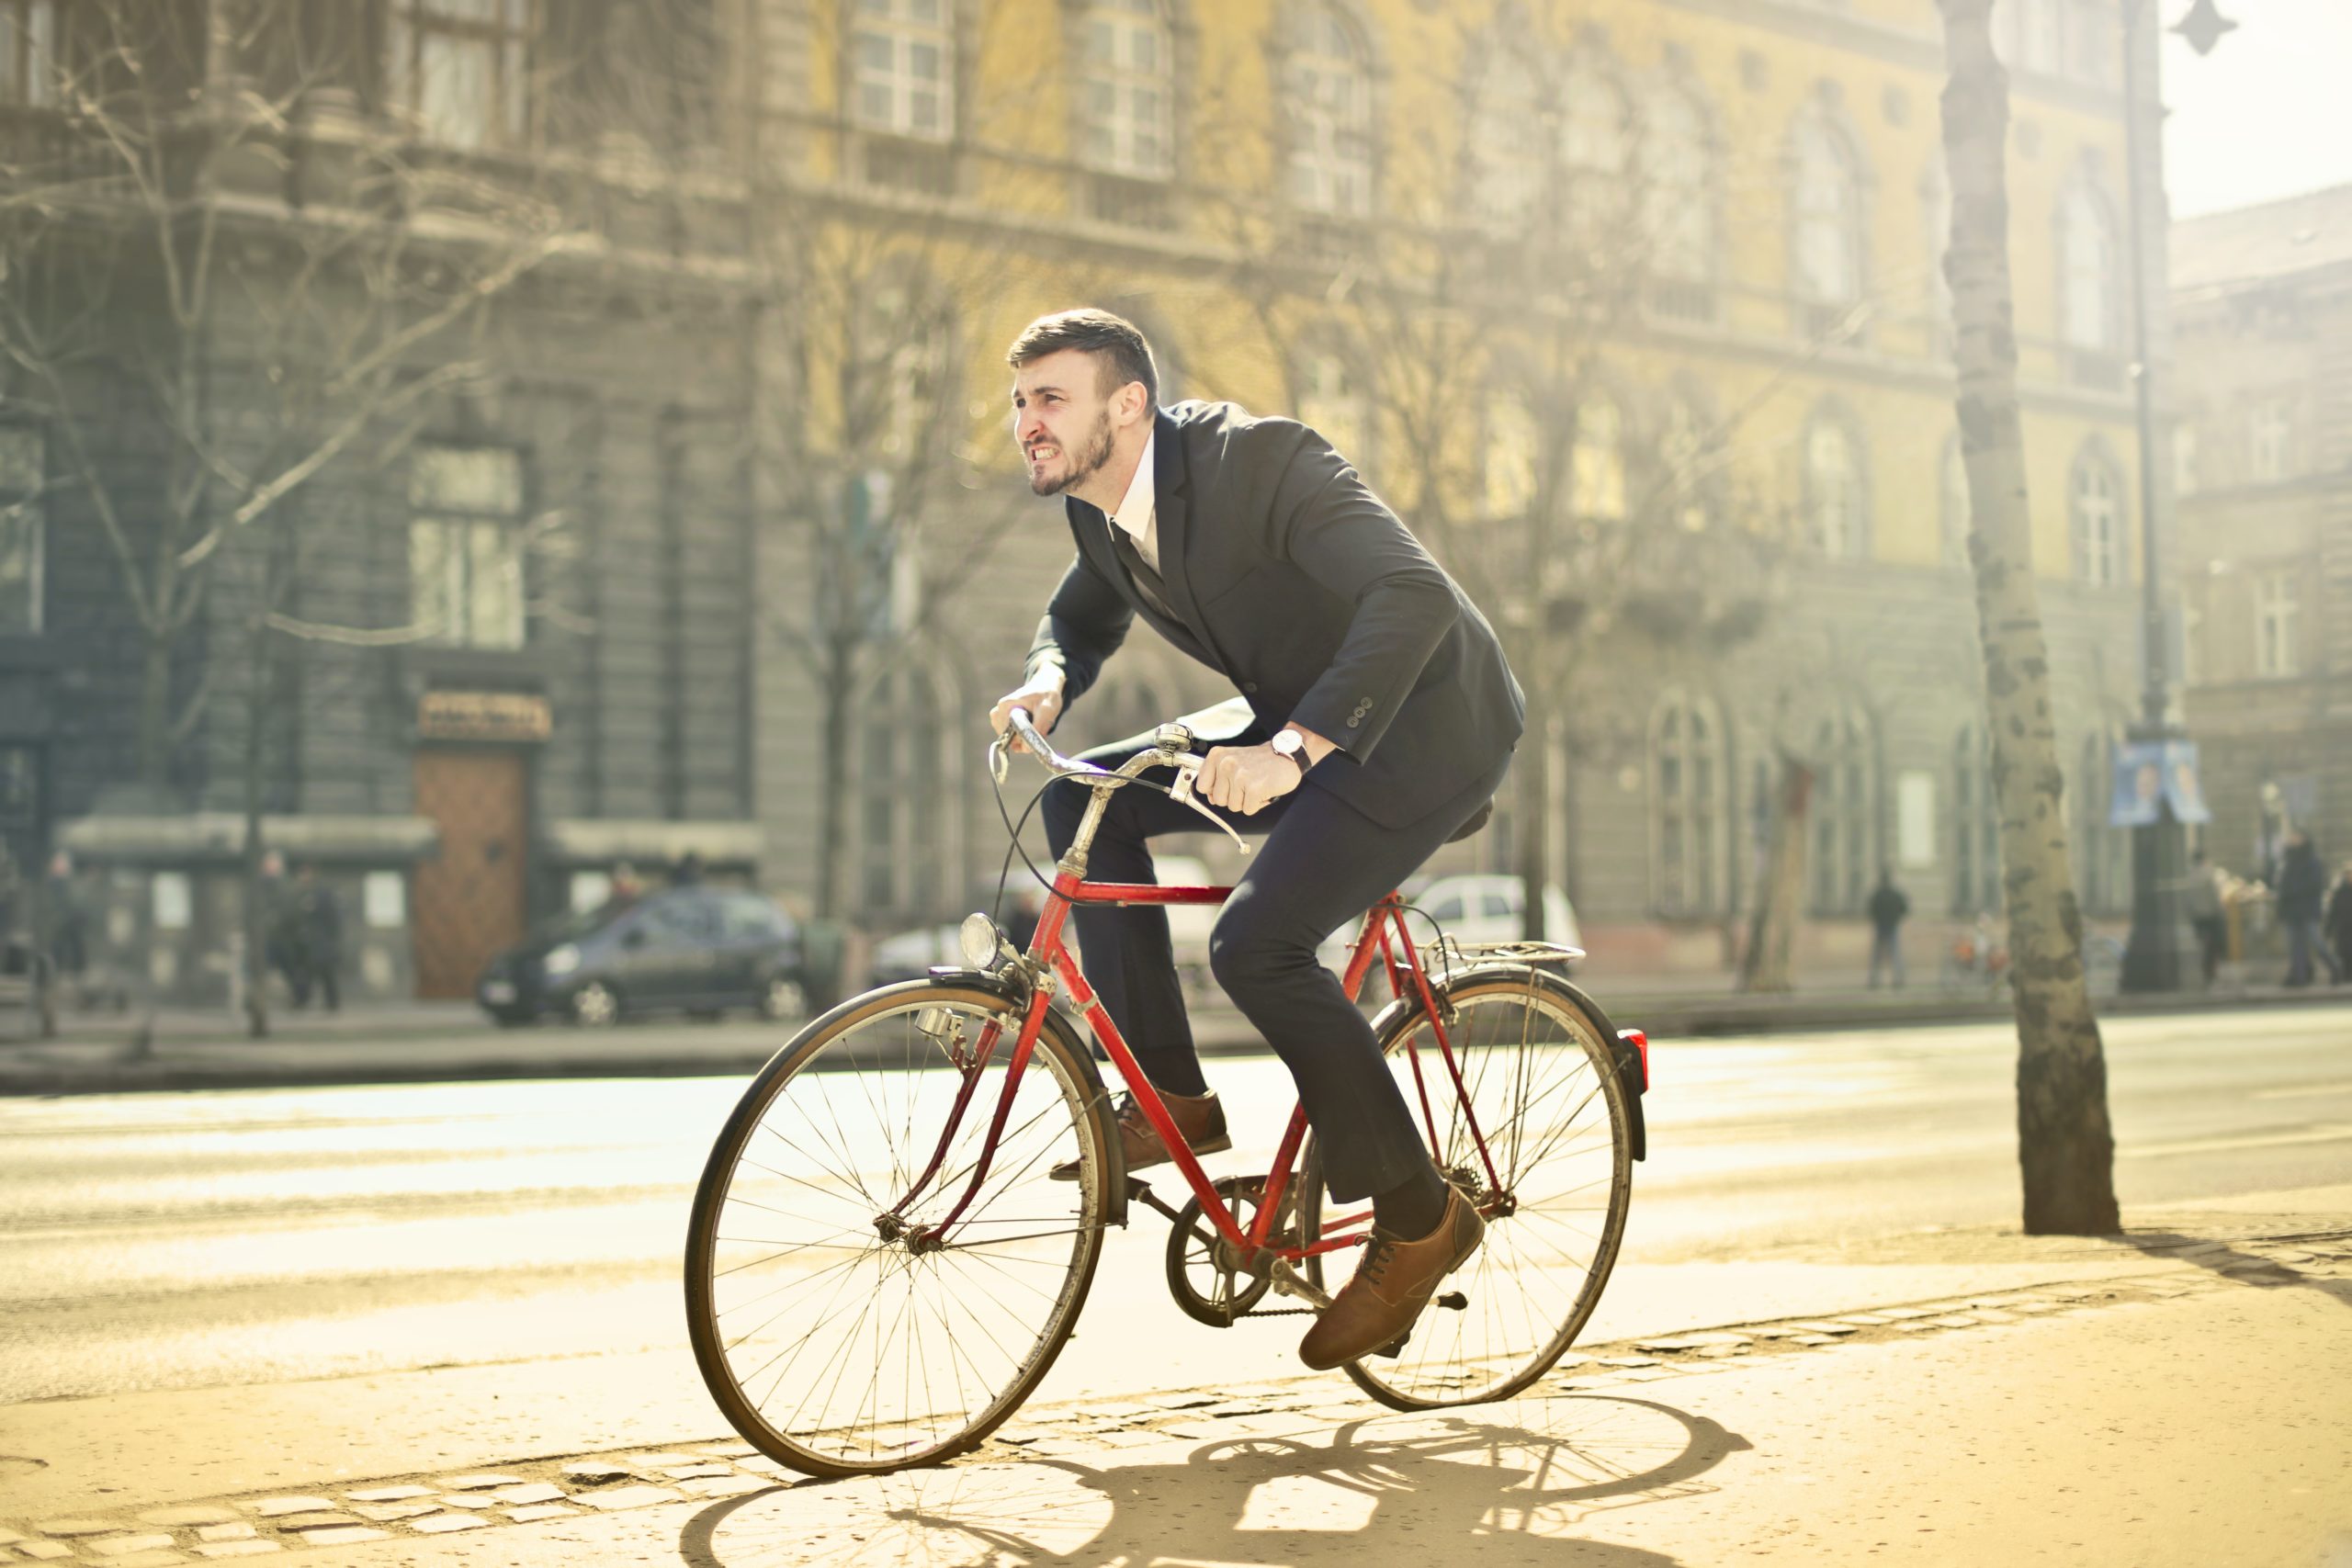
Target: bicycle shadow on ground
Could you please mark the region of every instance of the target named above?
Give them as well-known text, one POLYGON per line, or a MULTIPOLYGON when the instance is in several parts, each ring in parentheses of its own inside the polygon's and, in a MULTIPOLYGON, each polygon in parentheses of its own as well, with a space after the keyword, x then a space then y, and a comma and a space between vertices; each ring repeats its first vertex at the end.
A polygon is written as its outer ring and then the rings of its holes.
MULTIPOLYGON (((2126 1231, 2120 1239, 2148 1257, 2192 1263, 2231 1282, 2262 1288, 2296 1287, 2310 1290, 2352 1308, 2352 1280, 2310 1276, 2257 1251, 2244 1250, 2229 1243, 2170 1231, 2126 1231)), ((2294 1237, 2267 1245, 2283 1245, 2291 1249, 2294 1237)))
POLYGON ((951 1468, 781 1489, 731 1501, 699 1514, 681 1538, 681 1560, 695 1568, 781 1568, 785 1565, 923 1564, 926 1568, 1211 1562, 1233 1565, 1384 1562, 1469 1549, 1481 1563, 1651 1568, 1674 1561, 1651 1551, 1578 1538, 1577 1526, 1603 1512, 1713 1491, 1709 1472, 1751 1444, 1712 1421, 1656 1402, 1614 1395, 1559 1393, 1479 1408, 1376 1416, 1329 1429, 1301 1416, 1297 1433, 1211 1438, 1181 1449, 1168 1442, 1080 1460, 969 1461, 951 1468))

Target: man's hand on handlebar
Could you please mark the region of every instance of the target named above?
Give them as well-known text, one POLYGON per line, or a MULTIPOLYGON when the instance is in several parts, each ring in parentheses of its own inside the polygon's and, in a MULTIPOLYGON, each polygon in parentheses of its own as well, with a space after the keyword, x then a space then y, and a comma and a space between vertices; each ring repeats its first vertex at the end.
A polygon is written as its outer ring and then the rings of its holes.
MULTIPOLYGON (((1063 705, 1062 684, 1057 672, 1042 675, 1000 699, 989 712, 989 733, 1001 736, 1008 728, 1011 712, 1015 706, 1027 709, 1034 724, 1040 733, 1051 733, 1063 705)), ((1016 737, 1009 742, 1013 752, 1026 752, 1028 747, 1016 737)))
POLYGON ((1298 765, 1274 752, 1270 745, 1215 748, 1208 751, 1193 792, 1215 806, 1250 816, 1299 787, 1303 776, 1298 765))

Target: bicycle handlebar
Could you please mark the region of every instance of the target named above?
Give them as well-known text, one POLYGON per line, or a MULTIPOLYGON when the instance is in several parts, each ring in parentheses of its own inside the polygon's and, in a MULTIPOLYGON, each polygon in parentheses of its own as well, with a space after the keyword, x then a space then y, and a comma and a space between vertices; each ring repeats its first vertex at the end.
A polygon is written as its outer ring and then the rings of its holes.
POLYGON ((1010 741, 1015 738, 1055 776, 1078 778, 1099 789, 1114 788, 1136 781, 1146 768, 1163 765, 1174 771, 1177 778, 1166 788, 1170 797, 1195 811, 1223 833, 1246 855, 1250 847, 1229 823, 1195 797, 1192 790, 1204 759, 1181 748, 1189 744, 1190 734, 1178 730, 1182 739, 1171 741, 1164 726, 1159 745, 1139 753, 1116 772, 1061 755, 1035 728, 1028 710, 1017 705, 1008 711, 1008 728, 990 744, 990 764, 993 776, 1001 784, 1009 774, 1010 741))

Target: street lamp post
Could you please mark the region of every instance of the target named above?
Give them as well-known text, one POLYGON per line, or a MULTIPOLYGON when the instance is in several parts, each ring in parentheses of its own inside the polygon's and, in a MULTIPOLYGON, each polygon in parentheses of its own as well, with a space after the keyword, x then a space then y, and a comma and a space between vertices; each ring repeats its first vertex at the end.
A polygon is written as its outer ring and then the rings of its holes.
MULTIPOLYGON (((2142 69, 2143 31, 2156 20, 2156 0, 2122 0, 2123 85, 2134 344, 2133 379, 2140 465, 2144 682, 2141 718, 2129 733, 2136 742, 2165 742, 2186 738, 2171 718, 2158 521, 2146 218, 2149 210, 2143 143, 2148 107, 2142 69)), ((2176 991, 2201 971, 2187 917, 2186 829, 2160 795, 2155 822, 2132 829, 2133 890, 2132 925, 2120 979, 2128 992, 2176 991)), ((2196 0, 2177 30, 2203 56, 2234 23, 2220 16, 2212 0, 2196 0)))

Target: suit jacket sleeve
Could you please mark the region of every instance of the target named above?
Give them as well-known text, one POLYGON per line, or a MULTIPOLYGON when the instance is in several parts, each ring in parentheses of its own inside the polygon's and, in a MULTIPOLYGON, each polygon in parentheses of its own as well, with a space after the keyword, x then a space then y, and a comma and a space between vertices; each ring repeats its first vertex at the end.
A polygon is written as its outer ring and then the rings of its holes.
POLYGON ((1095 682, 1103 660, 1122 644, 1134 616, 1133 607, 1089 560, 1082 550, 1077 554, 1041 617, 1024 668, 1024 681, 1049 665, 1062 670, 1064 680, 1063 699, 1066 707, 1095 682))
POLYGON ((1355 607, 1340 647, 1290 716, 1361 761, 1369 758, 1460 613, 1451 581, 1401 522, 1322 436, 1311 430, 1289 425, 1300 437, 1282 472, 1270 518, 1274 551, 1355 607))

